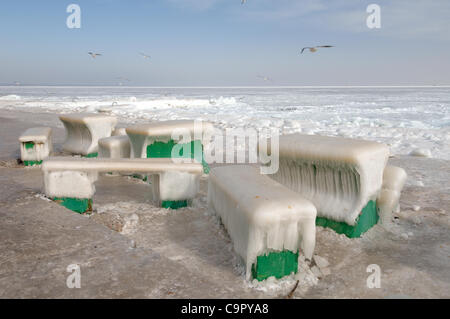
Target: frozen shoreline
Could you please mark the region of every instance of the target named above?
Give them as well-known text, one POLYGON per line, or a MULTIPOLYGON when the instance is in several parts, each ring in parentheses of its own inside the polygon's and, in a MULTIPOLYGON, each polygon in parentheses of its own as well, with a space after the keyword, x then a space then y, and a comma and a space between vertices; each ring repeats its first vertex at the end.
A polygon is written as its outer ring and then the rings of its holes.
MULTIPOLYGON (((39 197, 42 192, 42 177, 39 170, 13 166, 14 161, 18 156, 18 137, 25 128, 38 125, 54 127, 55 147, 59 150, 64 137, 64 131, 56 113, 0 110, 0 201, 3 207, 0 225, 1 297, 35 297, 54 298, 93 297, 194 298, 254 298, 283 296, 291 288, 291 281, 273 292, 261 287, 253 287, 244 281, 239 264, 230 248, 229 237, 213 217, 208 215, 205 202, 206 180, 202 180, 201 191, 193 206, 173 213, 157 208, 148 202, 146 185, 123 177, 102 177, 97 185, 98 190, 94 200, 94 209, 98 211, 89 218, 75 214, 54 203, 46 201, 39 197), (66 266, 74 262, 82 262, 83 292, 65 288, 66 266), (133 214, 137 216, 138 224, 126 224, 127 220, 136 220, 133 214), (138 248, 129 250, 131 239, 138 248)), ((450 262, 450 161, 406 156, 390 158, 390 163, 404 168, 410 176, 401 197, 401 210, 391 228, 384 229, 378 225, 360 239, 351 240, 319 227, 315 253, 329 259, 331 274, 323 278, 314 286, 299 287, 293 298, 386 298, 394 296, 450 298, 450 274, 448 270, 450 262), (378 264, 382 270, 381 289, 366 288, 367 268, 369 264, 378 264)))
POLYGON ((395 155, 406 155, 418 148, 429 149, 433 157, 450 160, 450 87, 330 87, 274 88, 150 88, 128 87, 0 87, 0 109, 29 111, 34 112, 101 112, 114 114, 128 123, 180 119, 198 119, 210 121, 220 128, 277 129, 281 135, 292 133, 314 134, 355 138, 378 141, 388 144, 395 155))

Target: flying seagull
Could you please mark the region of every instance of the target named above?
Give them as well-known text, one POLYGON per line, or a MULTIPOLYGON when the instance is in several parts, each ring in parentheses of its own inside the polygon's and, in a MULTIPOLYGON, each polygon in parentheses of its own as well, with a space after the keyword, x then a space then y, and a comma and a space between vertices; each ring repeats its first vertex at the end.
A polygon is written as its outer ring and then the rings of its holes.
POLYGON ((143 53, 140 53, 140 55, 141 55, 146 59, 150 59, 150 56, 143 53))
POLYGON ((245 2, 246 4, 246 0, 242 0, 241 3, 242 6, 245 2))
POLYGON ((265 81, 272 81, 272 79, 266 76, 264 76, 258 75, 257 77, 265 81))
POLYGON ((87 53, 91 56, 91 57, 95 59, 97 56, 101 56, 102 54, 90 52, 87 53))
POLYGON ((302 54, 305 50, 309 49, 310 52, 313 53, 317 51, 319 47, 320 48, 331 48, 335 46, 329 45, 321 45, 323 46, 307 47, 302 48, 301 53, 302 54))

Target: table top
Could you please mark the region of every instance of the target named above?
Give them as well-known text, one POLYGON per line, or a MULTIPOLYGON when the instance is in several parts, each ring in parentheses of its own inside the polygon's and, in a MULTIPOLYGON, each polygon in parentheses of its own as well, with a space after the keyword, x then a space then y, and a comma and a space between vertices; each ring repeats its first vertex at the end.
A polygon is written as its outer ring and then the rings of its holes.
POLYGON ((73 113, 69 114, 64 114, 59 116, 60 121, 74 122, 83 123, 101 121, 113 122, 117 122, 117 118, 115 116, 111 116, 99 114, 91 113, 73 113))
POLYGON ((213 130, 213 125, 209 122, 189 120, 173 120, 171 121, 163 121, 146 124, 140 124, 136 125, 126 128, 127 135, 128 134, 151 136, 157 137, 158 136, 171 136, 175 130, 180 130, 180 134, 184 132, 181 130, 186 130, 192 133, 197 129, 201 135, 202 133, 208 130, 213 130))

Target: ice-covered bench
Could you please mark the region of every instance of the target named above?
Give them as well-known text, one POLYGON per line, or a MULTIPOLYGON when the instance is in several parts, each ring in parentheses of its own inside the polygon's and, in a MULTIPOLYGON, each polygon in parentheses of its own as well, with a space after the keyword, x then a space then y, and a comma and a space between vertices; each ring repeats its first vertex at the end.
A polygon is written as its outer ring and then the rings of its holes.
POLYGON ((188 201, 195 197, 198 190, 199 177, 202 173, 202 165, 198 163, 175 163, 170 159, 115 159, 93 158, 53 157, 43 161, 42 166, 46 196, 59 202, 66 207, 81 213, 91 210, 93 196, 95 192, 94 182, 98 179, 98 174, 102 172, 139 172, 147 174, 157 174, 152 184, 153 200, 164 207, 178 208, 173 207, 173 203, 185 202, 186 206, 188 201))
POLYGON ((208 195, 208 203, 209 209, 220 217, 232 240, 235 251, 243 258, 246 264, 246 278, 263 280, 271 276, 278 278, 297 272, 299 250, 301 249, 306 258, 311 259, 315 245, 315 231, 316 209, 310 201, 302 198, 296 193, 266 176, 261 174, 259 169, 251 166, 241 165, 231 165, 212 169, 209 176, 208 195))
POLYGON ((49 156, 53 149, 52 142, 52 132, 51 128, 47 127, 36 127, 27 129, 19 138, 21 155, 21 159, 25 166, 30 166, 37 165, 41 164, 43 160, 49 156))
MULTIPOLYGON (((376 200, 381 190, 384 169, 388 160, 389 150, 386 145, 375 142, 343 138, 312 135, 293 134, 279 137, 279 169, 276 173, 269 176, 282 184, 295 191, 302 197, 311 201, 317 207, 317 225, 331 228, 350 237, 358 237, 376 224, 379 218, 376 205, 376 200)), ((266 145, 262 144, 258 147, 265 149, 265 152, 270 151, 266 145)))
POLYGON ((63 145, 63 150, 74 154, 78 154, 87 157, 96 157, 98 154, 98 140, 105 137, 110 137, 113 130, 118 121, 116 117, 97 114, 77 113, 73 114, 62 115, 59 117, 66 129, 66 139, 63 145))
POLYGON ((176 120, 172 121, 164 121, 148 124, 134 125, 125 129, 131 141, 132 157, 137 158, 168 158, 172 157, 179 158, 192 158, 204 165, 205 172, 208 172, 209 168, 203 158, 203 149, 209 142, 213 127, 212 123, 192 120, 176 120))
POLYGON ((114 158, 112 159, 121 158, 130 158, 130 152, 131 148, 129 139, 126 135, 124 136, 113 136, 99 139, 98 144, 99 144, 98 153, 98 157, 103 158, 114 158))
POLYGON ((377 200, 377 206, 379 210, 381 222, 384 224, 389 224, 391 221, 393 212, 398 212, 400 208, 399 203, 400 195, 406 181, 407 177, 405 170, 399 167, 387 165, 384 171, 382 188, 379 196, 377 200))

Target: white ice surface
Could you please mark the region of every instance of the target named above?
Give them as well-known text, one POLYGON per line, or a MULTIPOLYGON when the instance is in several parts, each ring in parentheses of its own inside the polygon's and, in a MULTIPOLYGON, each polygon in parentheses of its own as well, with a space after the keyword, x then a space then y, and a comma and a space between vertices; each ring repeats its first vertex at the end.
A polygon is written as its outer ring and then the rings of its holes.
MULTIPOLYGON (((291 189, 298 192, 300 196, 309 200, 316 206, 318 216, 345 222, 350 225, 354 225, 357 218, 362 210, 370 200, 375 200, 381 189, 383 173, 389 154, 389 148, 385 145, 375 142, 335 137, 312 135, 292 134, 280 137, 279 144, 279 169, 276 173, 269 176, 291 189)), ((263 143, 260 147, 266 149, 268 144, 263 143)))
POLYGON ((158 88, 136 87, 47 87, 5 86, 0 88, 0 109, 33 109, 37 111, 50 111, 60 113, 83 112, 96 112, 103 108, 111 109, 111 113, 127 120, 129 124, 182 119, 200 119, 212 122, 217 128, 278 128, 281 134, 300 133, 340 136, 378 141, 389 145, 393 155, 405 155, 418 148, 429 149, 436 159, 450 159, 450 87, 287 87, 257 88, 253 87, 231 88, 158 88))
POLYGON ((255 263, 257 256, 263 255, 271 251, 277 251, 288 250, 296 252, 300 249, 307 258, 312 259, 315 243, 315 229, 316 209, 312 203, 302 198, 296 193, 260 173, 259 169, 250 166, 240 165, 234 165, 215 168, 210 171, 208 190, 208 205, 211 211, 219 215, 232 240, 236 253, 242 257, 246 264, 246 278, 249 279, 251 274, 251 265, 255 263))

